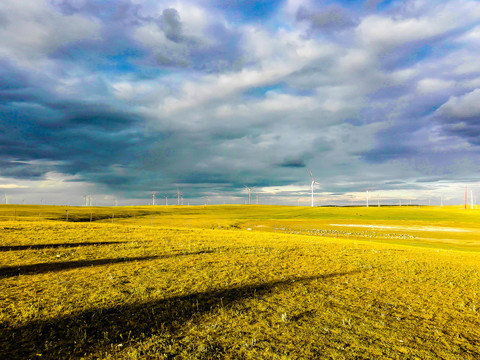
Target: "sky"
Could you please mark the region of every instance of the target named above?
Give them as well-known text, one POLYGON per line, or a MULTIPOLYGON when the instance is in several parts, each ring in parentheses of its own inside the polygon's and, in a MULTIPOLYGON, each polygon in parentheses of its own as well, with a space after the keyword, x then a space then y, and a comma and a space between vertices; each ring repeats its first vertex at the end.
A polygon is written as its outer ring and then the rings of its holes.
POLYGON ((315 186, 315 205, 363 204, 368 190, 370 202, 439 204, 442 196, 445 204, 462 204, 466 185, 470 194, 480 193, 480 1, 468 0, 389 0, 335 1, 287 0, 283 1, 217 0, 1 0, 0 5, 0 195, 10 203, 57 204, 81 205, 90 194, 94 205, 140 205, 149 203, 154 192, 158 203, 175 203, 177 187, 183 194, 185 204, 224 203, 246 203, 246 185, 254 189, 252 202, 273 204, 310 205, 310 169, 319 184, 315 186))

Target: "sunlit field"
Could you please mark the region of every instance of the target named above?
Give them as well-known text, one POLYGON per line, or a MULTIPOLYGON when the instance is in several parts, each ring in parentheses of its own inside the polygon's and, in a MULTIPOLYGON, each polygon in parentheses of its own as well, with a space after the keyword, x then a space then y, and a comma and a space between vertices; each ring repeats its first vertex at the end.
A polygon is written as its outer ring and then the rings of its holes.
POLYGON ((457 207, 374 207, 321 208, 266 206, 159 206, 103 208, 5 205, 0 208, 0 359, 11 359, 301 359, 480 359, 480 210, 457 207))

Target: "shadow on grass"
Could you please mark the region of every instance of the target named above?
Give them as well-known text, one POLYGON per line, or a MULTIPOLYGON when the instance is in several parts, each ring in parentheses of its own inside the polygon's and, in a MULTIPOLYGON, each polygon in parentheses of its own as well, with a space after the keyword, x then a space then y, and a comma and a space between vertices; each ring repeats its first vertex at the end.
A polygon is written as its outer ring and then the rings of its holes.
POLYGON ((78 242, 74 243, 46 244, 21 245, 0 246, 0 252, 10 251, 31 250, 45 249, 54 248, 70 248, 74 247, 95 246, 103 245, 120 244, 127 243, 123 241, 121 242, 117 241, 115 242, 78 242))
POLYGON ((86 260, 70 261, 63 261, 43 263, 27 265, 14 266, 0 267, 0 278, 5 278, 20 275, 32 275, 50 272, 54 272, 79 268, 114 264, 119 263, 126 263, 131 262, 152 260, 187 255, 194 255, 208 253, 214 251, 200 251, 196 252, 190 252, 170 254, 156 256, 134 257, 113 258, 107 259, 86 260))
POLYGON ((357 270, 348 272, 327 274, 307 277, 297 277, 270 282, 195 293, 183 296, 176 296, 159 300, 129 304, 114 307, 94 309, 49 320, 37 320, 18 327, 0 328, 0 358, 11 359, 40 358, 56 359, 71 358, 82 358, 87 354, 99 351, 109 351, 117 344, 121 343, 125 344, 129 338, 147 337, 156 334, 167 334, 178 337, 178 330, 195 316, 201 315, 220 307, 228 307, 249 298, 266 295, 274 291, 278 287, 292 286, 292 284, 317 280, 327 280, 331 278, 355 274, 361 272, 357 270))

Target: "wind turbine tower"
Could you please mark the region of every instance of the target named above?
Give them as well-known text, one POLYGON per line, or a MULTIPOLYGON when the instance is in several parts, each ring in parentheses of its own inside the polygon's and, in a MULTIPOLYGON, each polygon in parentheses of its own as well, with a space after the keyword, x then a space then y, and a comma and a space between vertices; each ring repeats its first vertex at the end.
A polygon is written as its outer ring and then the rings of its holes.
POLYGON ((311 178, 311 207, 314 207, 314 186, 315 184, 320 185, 315 179, 310 169, 309 171, 311 178))
POLYGON ((92 206, 92 199, 91 195, 87 194, 85 196, 84 194, 85 202, 85 206, 87 207, 92 206))
POLYGON ((369 192, 367 189, 366 194, 366 207, 369 207, 369 192))
POLYGON ((5 204, 8 204, 8 197, 6 193, 4 193, 4 196, 5 204))
POLYGON ((152 206, 155 206, 155 193, 152 193, 152 206))
POLYGON ((250 188, 245 185, 243 186, 247 189, 248 193, 248 204, 251 205, 251 188, 250 188))

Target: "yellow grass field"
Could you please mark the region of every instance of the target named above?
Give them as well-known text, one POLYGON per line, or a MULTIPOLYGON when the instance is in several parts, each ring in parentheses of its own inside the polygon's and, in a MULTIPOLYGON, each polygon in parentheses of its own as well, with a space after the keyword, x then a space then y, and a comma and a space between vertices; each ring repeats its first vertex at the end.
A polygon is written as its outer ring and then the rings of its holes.
POLYGON ((104 208, 0 205, 0 359, 480 359, 480 210, 445 207, 317 208, 270 206, 157 206, 104 208))

